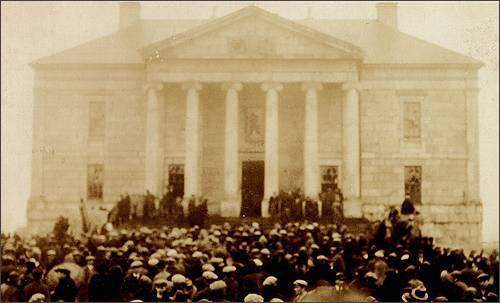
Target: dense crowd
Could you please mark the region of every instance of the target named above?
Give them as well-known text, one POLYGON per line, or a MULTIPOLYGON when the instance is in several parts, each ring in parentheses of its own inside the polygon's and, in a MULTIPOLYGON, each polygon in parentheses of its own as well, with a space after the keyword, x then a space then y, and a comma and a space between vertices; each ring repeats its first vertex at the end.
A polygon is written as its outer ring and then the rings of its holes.
POLYGON ((2 301, 27 301, 34 302, 57 301, 154 301, 158 302, 189 301, 242 301, 246 302, 315 301, 330 301, 341 300, 374 302, 379 301, 498 301, 498 278, 499 260, 496 251, 487 256, 474 251, 467 255, 460 249, 452 250, 435 246, 432 238, 422 237, 414 231, 413 214, 406 215, 394 208, 384 220, 373 223, 365 234, 351 234, 344 224, 321 224, 305 221, 264 227, 255 222, 232 226, 228 223, 203 228, 196 226, 185 228, 170 227, 125 229, 115 228, 109 223, 100 231, 89 233, 87 237, 75 238, 55 228, 53 233, 46 236, 23 239, 17 236, 2 235, 2 282, 1 289, 2 301))

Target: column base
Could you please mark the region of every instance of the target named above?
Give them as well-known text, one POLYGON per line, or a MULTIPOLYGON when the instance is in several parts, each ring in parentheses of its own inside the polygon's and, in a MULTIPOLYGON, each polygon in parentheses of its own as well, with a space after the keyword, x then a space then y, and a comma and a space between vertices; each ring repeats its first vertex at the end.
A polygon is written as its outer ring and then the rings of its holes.
POLYGON ((344 207, 343 205, 344 211, 344 217, 349 218, 362 218, 363 214, 362 213, 362 200, 359 198, 349 198, 345 200, 344 201, 344 207))
POLYGON ((241 208, 241 199, 226 199, 221 202, 220 209, 220 215, 223 217, 239 217, 241 208))
POLYGON ((261 207, 261 216, 265 218, 270 217, 269 212, 269 198, 265 198, 262 200, 261 207))

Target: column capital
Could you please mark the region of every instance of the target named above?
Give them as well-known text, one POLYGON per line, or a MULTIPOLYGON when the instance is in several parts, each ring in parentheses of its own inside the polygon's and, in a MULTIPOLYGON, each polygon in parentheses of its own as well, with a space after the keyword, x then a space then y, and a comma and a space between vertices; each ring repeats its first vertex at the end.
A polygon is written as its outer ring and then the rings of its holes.
POLYGON ((156 91, 160 91, 163 87, 163 84, 160 82, 148 82, 143 85, 143 89, 146 91, 152 90, 156 91))
POLYGON ((274 90, 278 92, 282 90, 283 89, 283 85, 281 83, 277 82, 266 82, 262 84, 261 87, 262 90, 267 92, 269 90, 274 90))
POLYGON ((344 82, 342 85, 342 90, 351 90, 353 89, 358 91, 362 90, 362 86, 360 82, 344 82))
POLYGON ((302 91, 304 91, 313 90, 318 91, 322 90, 323 86, 320 82, 304 82, 301 86, 302 91))
POLYGON ((193 89, 197 91, 201 90, 202 88, 202 84, 198 82, 187 82, 182 84, 182 89, 185 90, 189 90, 193 89))
POLYGON ((226 82, 222 84, 222 90, 226 91, 231 90, 240 91, 243 87, 242 83, 238 82, 226 82))

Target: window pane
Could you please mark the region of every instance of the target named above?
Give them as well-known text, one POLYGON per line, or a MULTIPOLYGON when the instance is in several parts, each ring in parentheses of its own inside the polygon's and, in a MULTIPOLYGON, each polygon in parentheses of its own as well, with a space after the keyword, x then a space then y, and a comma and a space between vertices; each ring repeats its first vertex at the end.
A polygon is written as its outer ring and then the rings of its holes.
POLYGON ((421 113, 420 102, 403 102, 404 130, 404 138, 420 138, 421 134, 421 127, 420 123, 421 119, 421 113))

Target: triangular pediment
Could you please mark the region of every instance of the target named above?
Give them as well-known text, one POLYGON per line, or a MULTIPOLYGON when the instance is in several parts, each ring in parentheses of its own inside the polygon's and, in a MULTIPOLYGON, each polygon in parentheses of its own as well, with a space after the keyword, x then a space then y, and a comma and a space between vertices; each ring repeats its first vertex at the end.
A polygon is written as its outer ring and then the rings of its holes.
POLYGON ((362 52, 358 47, 320 32, 318 32, 298 23, 283 18, 254 6, 250 6, 226 16, 208 22, 200 26, 145 47, 142 51, 145 58, 148 62, 160 61, 173 58, 184 59, 224 59, 239 58, 262 59, 270 58, 297 59, 317 58, 326 59, 362 59, 362 52))

